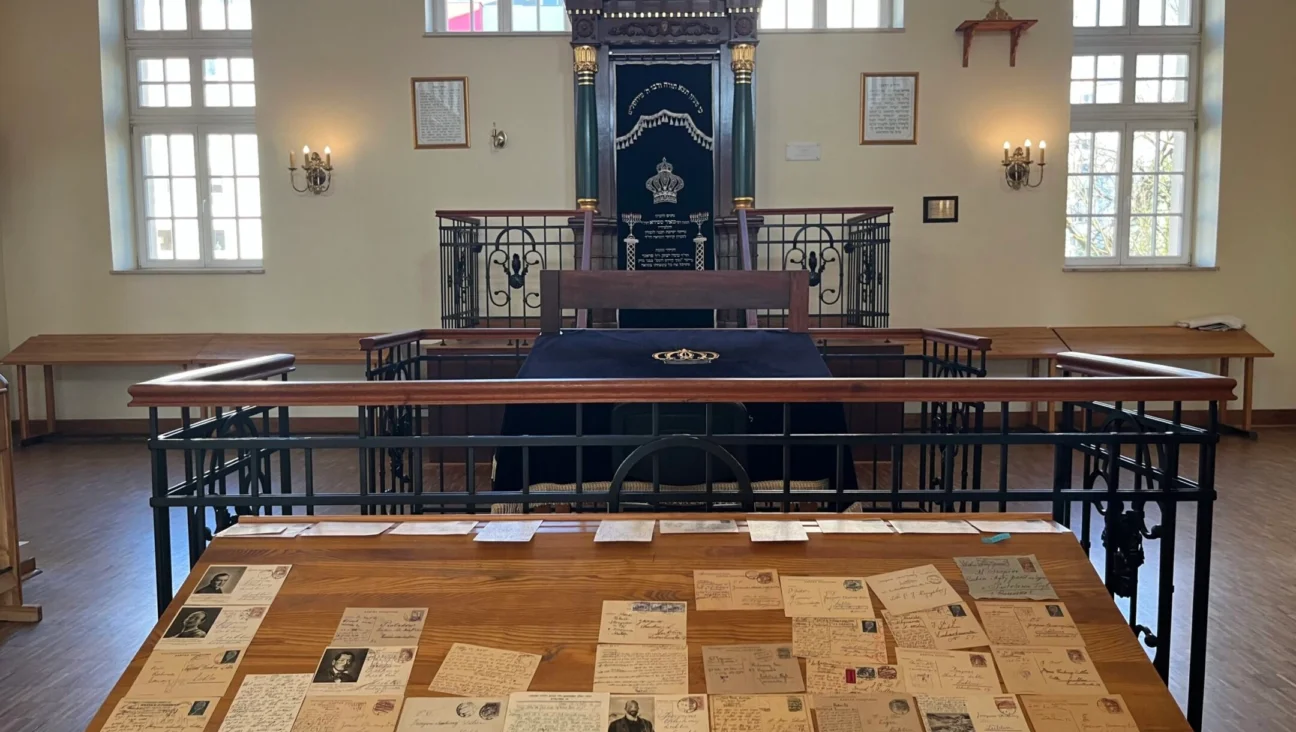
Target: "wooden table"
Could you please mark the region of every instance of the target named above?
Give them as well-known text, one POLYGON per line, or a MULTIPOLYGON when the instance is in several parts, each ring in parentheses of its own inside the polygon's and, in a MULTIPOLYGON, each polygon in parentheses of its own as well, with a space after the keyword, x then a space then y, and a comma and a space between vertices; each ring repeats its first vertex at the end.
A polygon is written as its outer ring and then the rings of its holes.
POLYGON ((298 365, 320 364, 325 365, 365 364, 365 353, 359 349, 359 340, 373 333, 304 333, 300 334, 214 334, 204 345, 195 358, 196 365, 207 366, 277 353, 286 353, 294 355, 298 365))
MULTIPOLYGON (((1219 359, 1219 375, 1228 376, 1230 359, 1243 359, 1244 373, 1241 431, 1252 436, 1254 362, 1256 358, 1272 358, 1274 354, 1247 331, 1209 332, 1169 326, 1129 326, 1125 327, 1061 327, 1053 329, 1070 350, 1106 356, 1136 359, 1163 360, 1219 359)), ((1227 423, 1227 403, 1221 406, 1220 422, 1227 423)))
MULTIPOLYGON (((463 536, 415 537, 217 538, 176 597, 186 598, 210 564, 293 564, 293 569, 249 649, 231 689, 217 706, 209 731, 217 728, 244 674, 311 673, 346 607, 429 607, 430 613, 405 695, 434 696, 426 690, 451 643, 460 642, 543 654, 530 689, 537 691, 587 691, 591 688, 602 600, 693 600, 693 569, 775 569, 787 575, 869 575, 934 563, 965 600, 970 598, 953 556, 1035 554, 1079 626, 1094 662, 1111 693, 1123 695, 1143 732, 1188 732, 1188 724, 1072 534, 1015 535, 1008 541, 986 546, 978 535, 821 535, 814 527, 812 514, 760 517, 804 521, 811 533, 809 542, 753 545, 745 533, 659 535, 649 544, 593 544, 599 518, 546 518, 544 527, 529 544, 482 544, 463 536)), ((781 611, 699 612, 689 608, 690 691, 705 693, 701 645, 790 642, 792 622, 781 611)), ((182 602, 173 601, 88 728, 97 731, 134 680, 164 626, 173 619, 182 602)), ((622 513, 611 520, 665 517, 622 513)), ((514 517, 474 517, 481 521, 518 520, 514 517)), ((1003 518, 1042 518, 1038 515, 1007 514, 1003 518)), ((352 521, 389 520, 381 517, 353 517, 352 521)))
MULTIPOLYGON (((1028 376, 1035 378, 1051 374, 1053 361, 1058 353, 1070 350, 1051 328, 1040 326, 1018 327, 956 328, 949 329, 972 335, 992 338, 992 347, 986 357, 991 360, 1023 360, 1028 362, 1028 376), (1041 373, 1041 361, 1044 367, 1041 373)), ((1057 413, 1054 403, 1046 403, 1049 431, 1055 431, 1057 413)), ((1038 402, 1032 402, 1030 406, 1031 425, 1039 425, 1038 402)))

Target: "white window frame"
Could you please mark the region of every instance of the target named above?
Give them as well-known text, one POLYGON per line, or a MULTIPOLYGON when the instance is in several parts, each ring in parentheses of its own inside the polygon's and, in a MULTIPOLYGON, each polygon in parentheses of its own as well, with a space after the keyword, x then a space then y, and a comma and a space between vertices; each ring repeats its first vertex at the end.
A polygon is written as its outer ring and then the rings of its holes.
MULTIPOLYGON (((1121 161, 1119 171, 1116 254, 1112 257, 1065 257, 1065 267, 1077 269, 1123 267, 1139 268, 1188 266, 1192 261, 1195 243, 1197 127, 1200 93, 1201 0, 1191 0, 1191 26, 1143 27, 1138 25, 1138 0, 1125 0, 1125 25, 1089 28, 1074 28, 1074 56, 1118 54, 1122 56, 1122 101, 1118 104, 1071 104, 1071 132, 1117 131, 1121 133, 1121 161), (1129 252, 1132 206, 1134 132, 1141 130, 1184 130, 1186 142, 1184 179, 1183 234, 1179 256, 1135 257, 1129 252), (1135 103, 1137 56, 1141 54, 1186 54, 1188 58, 1188 90, 1186 103, 1135 103)), ((1068 72, 1068 97, 1071 80, 1068 72)))
MULTIPOLYGON (((827 0, 813 0, 812 25, 808 28, 770 28, 761 26, 759 32, 763 34, 768 33, 778 34, 789 33, 816 33, 820 32, 835 33, 883 32, 904 31, 905 0, 881 0, 879 23, 878 27, 860 27, 840 28, 827 26, 827 0)), ((795 0, 786 0, 789 4, 795 0)))
POLYGON ((448 13, 446 7, 446 0, 425 0, 425 36, 449 37, 486 35, 490 36, 505 35, 545 36, 571 36, 570 16, 563 5, 564 25, 561 31, 539 30, 513 30, 512 20, 513 0, 497 0, 498 30, 447 31, 448 13))
MULTIPOLYGON (((210 213, 211 177, 207 159, 206 136, 210 134, 256 134, 256 107, 205 107, 202 59, 210 57, 224 58, 245 57, 255 59, 251 41, 252 31, 200 31, 200 0, 186 0, 188 31, 143 31, 136 29, 135 0, 122 0, 127 14, 127 58, 131 119, 133 209, 136 217, 134 254, 136 270, 189 270, 194 271, 261 270, 264 259, 216 259, 213 255, 213 218, 210 213), (200 251, 199 260, 161 260, 150 258, 142 141, 146 134, 194 134, 200 251), (192 106, 185 108, 161 107, 141 107, 140 102, 139 60, 146 58, 168 58, 184 57, 189 60, 192 106)), ((264 257, 264 195, 262 201, 262 241, 264 257)), ((257 180, 264 182, 263 170, 257 180)))

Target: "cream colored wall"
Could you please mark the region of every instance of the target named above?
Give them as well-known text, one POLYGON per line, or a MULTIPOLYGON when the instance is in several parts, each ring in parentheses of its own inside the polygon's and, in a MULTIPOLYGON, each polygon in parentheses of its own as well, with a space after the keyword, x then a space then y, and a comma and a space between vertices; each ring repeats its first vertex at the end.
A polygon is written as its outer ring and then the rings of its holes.
MULTIPOLYGON (((565 207, 573 191, 570 44, 556 37, 423 38, 421 0, 262 0, 256 4, 256 51, 265 212, 265 275, 112 275, 96 0, 61 0, 56 3, 0 3, 0 232, 10 341, 48 332, 281 331, 391 330, 437 323, 435 210, 455 208, 565 207), (411 149, 409 77, 427 75, 470 76, 473 148, 422 153, 411 149), (323 198, 301 197, 289 190, 283 169, 287 149, 332 145, 337 172, 333 191, 323 198), (493 121, 510 133, 509 148, 496 152, 485 142, 493 121)), ((1293 270, 1292 151, 1282 134, 1296 102, 1273 90, 1293 88, 1296 50, 1278 31, 1296 21, 1296 6, 1285 0, 1234 1, 1229 14, 1219 273, 1062 273, 1063 152, 1068 120, 1066 81, 1071 46, 1067 5, 1050 0, 1013 0, 1012 12, 1042 20, 1022 40, 1018 68, 1007 67, 1007 37, 977 38, 969 69, 962 69, 957 23, 986 9, 973 0, 910 0, 904 33, 771 34, 758 49, 758 202, 766 206, 884 204, 895 205, 892 306, 896 325, 1147 324, 1218 310, 1239 314, 1281 357, 1259 368, 1259 406, 1296 407, 1296 336, 1291 327, 1293 297, 1281 279, 1293 270), (857 144, 860 71, 920 71, 920 146, 863 148, 857 144), (1035 191, 1008 192, 998 165, 1003 140, 1029 137, 1053 142, 1049 182, 1035 191), (955 227, 920 224, 922 195, 961 195, 962 222, 955 227), (825 159, 810 164, 783 161, 784 144, 795 141, 819 142, 825 159)), ((59 384, 60 414, 71 418, 140 416, 124 407, 126 385, 155 371, 66 369, 59 384)))

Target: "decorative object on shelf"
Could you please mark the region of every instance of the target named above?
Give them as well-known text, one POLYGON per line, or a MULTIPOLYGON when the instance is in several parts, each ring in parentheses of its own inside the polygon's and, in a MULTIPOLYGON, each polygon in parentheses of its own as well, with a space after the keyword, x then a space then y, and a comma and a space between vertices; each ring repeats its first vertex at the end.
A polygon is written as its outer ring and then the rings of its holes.
POLYGON ((924 196, 923 201, 923 223, 957 223, 959 219, 959 196, 924 196))
POLYGON ((919 73, 862 73, 861 79, 860 145, 908 145, 917 144, 919 73))
POLYGON ((298 170, 294 153, 290 151, 289 155, 290 163, 290 181, 294 190, 299 193, 311 193, 317 195, 325 193, 331 188, 331 176, 333 169, 331 162, 331 149, 326 146, 322 157, 319 152, 312 152, 308 146, 304 146, 302 150, 303 159, 301 167, 304 174, 304 187, 299 188, 297 184, 296 171, 298 170))
POLYGON ((1032 159, 1032 145, 1031 140, 1027 139, 1024 147, 1013 148, 1010 142, 1004 142, 1004 155, 1003 164, 1008 185, 1014 190, 1039 187, 1043 183, 1046 151, 1046 141, 1040 141, 1038 162, 1032 159), (1031 164, 1038 164, 1040 172, 1039 180, 1035 184, 1030 184, 1031 164))
POLYGON ((415 143, 415 149, 470 148, 469 115, 469 93, 467 77, 424 77, 411 79, 415 143))
POLYGON ((638 213, 624 213, 620 216, 629 229, 629 233, 624 240, 626 255, 626 270, 634 270, 636 261, 636 251, 638 240, 634 235, 634 226, 642 222, 642 215, 638 213))
POLYGON ((711 216, 709 212, 692 213, 688 219, 698 227, 698 232, 693 241, 695 245, 695 269, 701 271, 705 269, 706 260, 705 251, 707 239, 702 230, 704 224, 710 220, 711 216))
POLYGON ((1038 20, 1015 20, 1000 6, 1000 0, 995 0, 994 8, 982 19, 965 21, 955 30, 963 34, 963 67, 968 67, 972 38, 976 32, 1010 32, 1010 66, 1015 68, 1019 42, 1022 33, 1036 24, 1038 20))
POLYGON ((709 364, 720 358, 718 352, 704 351, 695 351, 685 348, 674 351, 666 351, 654 353, 653 358, 661 362, 674 365, 709 364))

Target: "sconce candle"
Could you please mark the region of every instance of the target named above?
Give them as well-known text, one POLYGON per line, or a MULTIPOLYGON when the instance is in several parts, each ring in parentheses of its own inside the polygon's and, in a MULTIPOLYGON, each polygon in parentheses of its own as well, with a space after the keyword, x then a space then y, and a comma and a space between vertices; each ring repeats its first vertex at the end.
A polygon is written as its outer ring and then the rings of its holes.
POLYGON ((1014 190, 1039 187, 1043 181, 1043 171, 1045 164, 1045 157, 1046 143, 1041 140, 1039 160, 1037 164, 1031 157, 1032 142, 1028 139, 1023 147, 1012 149, 1011 143, 1005 143, 1005 158, 1003 163, 1006 180, 1010 188, 1014 190), (1040 167, 1040 180, 1034 184, 1030 183, 1031 167, 1034 163, 1040 167))
POLYGON ((302 169, 304 173, 304 187, 299 188, 296 183, 296 170, 295 155, 290 151, 289 157, 290 182, 297 193, 311 193, 319 195, 328 191, 331 186, 331 175, 333 168, 331 162, 331 149, 326 146, 323 157, 318 153, 311 153, 309 146, 304 146, 302 151, 303 155, 302 169))
POLYGON ((1011 143, 1005 140, 1004 147, 1004 164, 1008 164, 1010 160, 1011 143))
POLYGON ((1039 146, 1039 163, 1041 166, 1045 165, 1046 143, 1045 141, 1041 140, 1039 146))

